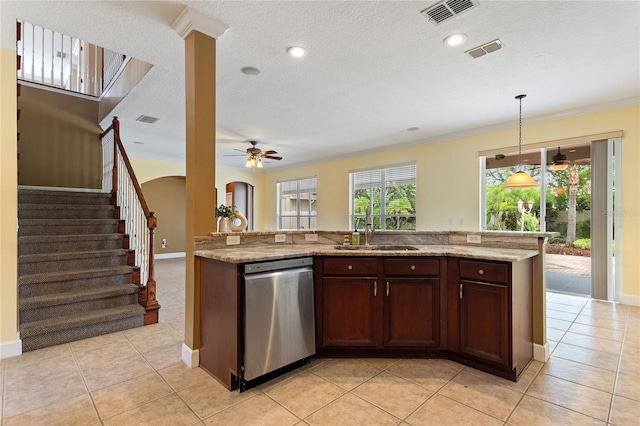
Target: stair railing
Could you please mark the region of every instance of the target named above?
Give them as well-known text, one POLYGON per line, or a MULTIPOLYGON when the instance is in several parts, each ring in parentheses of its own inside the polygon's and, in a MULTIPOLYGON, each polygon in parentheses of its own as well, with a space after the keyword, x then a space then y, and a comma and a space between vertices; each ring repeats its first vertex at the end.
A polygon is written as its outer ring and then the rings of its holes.
POLYGON ((156 283, 154 273, 154 236, 157 220, 153 212, 150 212, 141 189, 120 138, 118 118, 114 117, 111 126, 104 131, 100 136, 103 146, 103 191, 112 193, 112 203, 119 208, 119 218, 124 221, 124 228, 123 232, 129 236, 129 249, 135 250, 135 265, 139 267, 141 288, 139 295, 139 301, 146 308, 148 315, 145 315, 145 324, 157 322, 157 311, 160 306, 156 299, 156 283))

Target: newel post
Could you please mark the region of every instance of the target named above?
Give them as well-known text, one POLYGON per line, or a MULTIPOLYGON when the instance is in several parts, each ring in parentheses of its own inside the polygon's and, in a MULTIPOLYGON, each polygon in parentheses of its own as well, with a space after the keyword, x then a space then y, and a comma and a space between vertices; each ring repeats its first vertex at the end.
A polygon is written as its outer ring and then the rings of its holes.
POLYGON ((145 325, 157 323, 159 319, 158 317, 158 313, 160 306, 157 301, 156 296, 156 285, 154 269, 154 241, 155 229, 157 226, 157 219, 152 211, 147 218, 147 226, 149 230, 148 269, 148 279, 144 290, 146 294, 145 301, 145 307, 146 311, 144 319, 145 325))

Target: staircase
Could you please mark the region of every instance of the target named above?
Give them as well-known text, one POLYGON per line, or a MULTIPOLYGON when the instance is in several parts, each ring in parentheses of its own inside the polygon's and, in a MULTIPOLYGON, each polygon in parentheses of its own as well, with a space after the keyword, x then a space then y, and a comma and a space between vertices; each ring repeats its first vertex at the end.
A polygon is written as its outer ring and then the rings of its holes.
POLYGON ((111 195, 97 192, 73 192, 38 190, 19 188, 18 193, 19 214, 18 255, 20 333, 24 352, 144 325, 145 308, 138 304, 139 287, 134 282, 133 257, 127 248, 128 238, 120 232, 120 220, 114 218, 114 208, 110 203, 111 195))

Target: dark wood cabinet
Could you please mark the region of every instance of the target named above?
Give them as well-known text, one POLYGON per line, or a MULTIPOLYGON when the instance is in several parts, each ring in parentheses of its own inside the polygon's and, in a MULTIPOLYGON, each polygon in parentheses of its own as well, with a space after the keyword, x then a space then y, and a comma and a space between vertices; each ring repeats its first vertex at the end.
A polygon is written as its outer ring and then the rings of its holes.
POLYGON ((321 312, 316 322, 322 325, 322 332, 318 343, 318 347, 425 348, 436 348, 440 346, 440 285, 440 258, 393 258, 325 257, 320 263, 321 273, 316 275, 322 300, 317 305, 321 312))
POLYGON ((440 346, 440 260, 436 258, 384 258, 383 262, 384 278, 384 323, 383 327, 384 335, 383 346, 388 347, 413 347, 436 348, 440 346))
POLYGON ((489 361, 509 366, 509 349, 510 345, 508 320, 509 316, 508 291, 506 285, 500 285, 462 280, 459 285, 460 309, 460 352, 489 361))
POLYGON ((323 322, 324 326, 323 341, 325 346, 366 346, 373 347, 377 346, 376 329, 375 304, 377 295, 376 282, 371 279, 356 279, 326 278, 323 282, 323 293, 324 303, 323 322))
POLYGON ((533 331, 532 308, 531 261, 511 262, 485 261, 450 258, 449 263, 450 277, 448 291, 450 350, 475 367, 484 369, 515 381, 533 357, 533 331))

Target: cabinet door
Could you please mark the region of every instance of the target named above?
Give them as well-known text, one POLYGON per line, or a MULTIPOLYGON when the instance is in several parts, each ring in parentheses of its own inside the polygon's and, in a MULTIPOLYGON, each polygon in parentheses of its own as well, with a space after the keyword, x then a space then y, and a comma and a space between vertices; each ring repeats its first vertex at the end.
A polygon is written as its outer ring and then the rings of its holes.
POLYGON ((504 285, 461 280, 459 285, 460 309, 460 348, 461 352, 489 361, 509 366, 509 335, 508 288, 504 285))
POLYGON ((421 347, 439 347, 440 314, 439 309, 439 290, 440 280, 436 278, 407 278, 399 279, 385 279, 384 298, 384 346, 421 347))
POLYGON ((379 295, 377 282, 372 279, 348 278, 323 278, 323 346, 376 346, 375 307, 375 300, 379 295))

